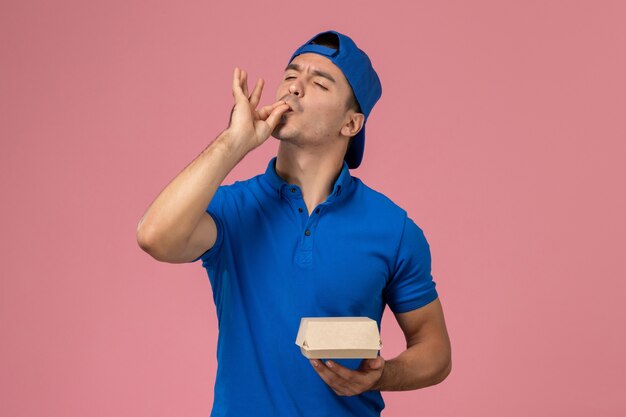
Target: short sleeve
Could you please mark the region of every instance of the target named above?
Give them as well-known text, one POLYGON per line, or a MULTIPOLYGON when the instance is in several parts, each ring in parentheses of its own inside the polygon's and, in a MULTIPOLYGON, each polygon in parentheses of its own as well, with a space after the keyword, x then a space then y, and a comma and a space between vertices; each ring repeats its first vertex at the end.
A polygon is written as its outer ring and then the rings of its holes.
POLYGON ((212 247, 190 262, 195 262, 202 259, 204 263, 216 257, 222 246, 224 238, 224 230, 225 230, 223 221, 224 205, 224 198, 225 186, 221 185, 217 189, 215 194, 211 201, 205 210, 213 219, 216 225, 217 233, 216 241, 212 247))
POLYGON ((384 299, 394 313, 403 313, 419 308, 435 300, 438 296, 431 273, 431 259, 430 248, 422 230, 410 218, 406 217, 395 263, 392 275, 384 290, 384 299))

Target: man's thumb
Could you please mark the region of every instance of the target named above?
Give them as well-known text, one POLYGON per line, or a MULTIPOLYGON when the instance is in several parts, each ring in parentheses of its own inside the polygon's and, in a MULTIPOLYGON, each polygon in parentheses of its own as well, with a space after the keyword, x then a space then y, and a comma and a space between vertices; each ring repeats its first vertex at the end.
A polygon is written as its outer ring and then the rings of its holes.
POLYGON ((366 369, 377 369, 381 368, 383 364, 383 360, 381 356, 376 357, 378 358, 372 359, 367 359, 364 365, 365 370, 366 369))

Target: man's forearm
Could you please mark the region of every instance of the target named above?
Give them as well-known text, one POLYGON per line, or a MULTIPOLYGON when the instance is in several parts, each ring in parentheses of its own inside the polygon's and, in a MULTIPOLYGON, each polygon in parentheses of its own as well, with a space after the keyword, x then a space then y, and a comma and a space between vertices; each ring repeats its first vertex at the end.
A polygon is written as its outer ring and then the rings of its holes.
POLYGON ((428 342, 424 342, 414 344, 395 358, 385 362, 383 373, 381 378, 378 382, 371 390, 384 391, 398 391, 413 390, 437 384, 441 382, 447 377, 451 370, 450 352, 448 347, 440 343, 428 342))
POLYGON ((169 183, 151 204, 138 225, 138 240, 151 241, 151 246, 166 248, 182 246, 186 241, 199 221, 201 216, 213 197, 217 189, 226 176, 245 155, 247 151, 235 147, 226 129, 169 183))

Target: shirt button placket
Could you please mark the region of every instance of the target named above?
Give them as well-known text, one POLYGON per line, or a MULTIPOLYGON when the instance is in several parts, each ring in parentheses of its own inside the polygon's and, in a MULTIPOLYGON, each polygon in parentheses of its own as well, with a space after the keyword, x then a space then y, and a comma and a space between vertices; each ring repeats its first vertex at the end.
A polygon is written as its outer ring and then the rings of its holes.
MULTIPOLYGON (((301 241, 301 248, 299 252, 299 257, 301 265, 306 265, 311 266, 313 261, 312 256, 312 242, 313 238, 311 230, 313 226, 312 218, 307 215, 302 217, 304 224, 305 229, 301 241)), ((301 212, 305 211, 302 206, 297 209, 301 212)))

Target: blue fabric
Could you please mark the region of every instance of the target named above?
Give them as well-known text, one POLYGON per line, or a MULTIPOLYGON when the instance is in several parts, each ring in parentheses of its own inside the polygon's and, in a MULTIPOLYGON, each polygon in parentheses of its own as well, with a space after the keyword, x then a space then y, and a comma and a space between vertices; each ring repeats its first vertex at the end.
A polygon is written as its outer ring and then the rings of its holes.
MULTIPOLYGON (((438 297, 431 274, 431 260, 429 246, 421 229, 408 217, 406 212, 385 196, 362 183, 360 179, 351 176, 346 161, 328 199, 316 207, 309 217, 299 186, 289 184, 275 173, 275 156, 270 162, 265 173, 246 180, 220 186, 207 209, 217 225, 217 240, 213 247, 192 262, 201 259, 211 284, 219 325, 217 352, 218 367, 215 384, 212 417, 272 416, 358 417, 379 416, 385 404, 379 391, 369 391, 356 396, 339 396, 322 380, 295 343, 301 317, 365 316, 377 321, 379 329, 385 305, 398 314, 424 306, 438 297)), ((354 370, 359 367, 361 359, 336 359, 339 363, 354 370)))

